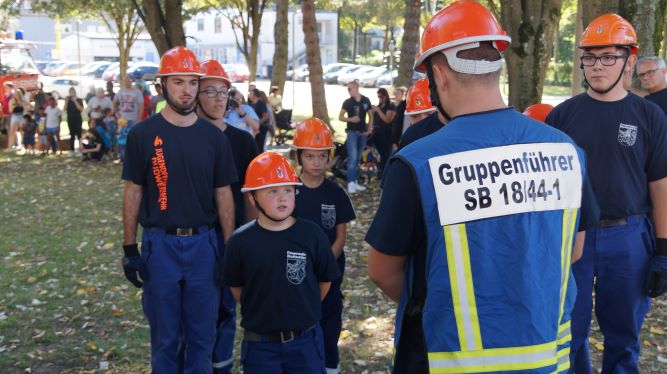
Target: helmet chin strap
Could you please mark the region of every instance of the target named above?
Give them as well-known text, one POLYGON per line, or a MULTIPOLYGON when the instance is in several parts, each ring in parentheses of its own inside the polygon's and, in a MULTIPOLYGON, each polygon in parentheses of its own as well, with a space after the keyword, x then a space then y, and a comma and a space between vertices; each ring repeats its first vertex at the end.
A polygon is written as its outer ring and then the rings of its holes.
POLYGON ((179 115, 186 116, 196 111, 197 107, 197 100, 190 109, 179 109, 174 101, 171 100, 167 89, 167 83, 166 81, 168 77, 161 77, 163 96, 165 100, 172 110, 179 114, 179 115))
MULTIPOLYGON (((619 82, 622 78, 625 71, 629 57, 629 55, 625 56, 624 63, 620 73, 618 77, 614 83, 608 88, 604 90, 599 90, 593 87, 588 81, 586 77, 586 74, 584 74, 584 80, 590 89, 599 94, 605 94, 611 91, 619 82)), ((583 63, 581 63, 580 67, 583 71, 583 63)))
POLYGON ((292 215, 289 215, 286 217, 282 219, 277 219, 273 217, 272 217, 263 209, 259 203, 259 202, 256 198, 254 190, 252 193, 253 194, 253 198, 255 202, 255 206, 257 210, 273 222, 280 223, 284 221, 290 217, 292 215))
POLYGON ((437 87, 435 83, 434 74, 430 58, 424 61, 429 84, 429 93, 432 104, 435 106, 447 121, 451 121, 451 118, 445 110, 440 101, 438 92, 437 91, 437 87))

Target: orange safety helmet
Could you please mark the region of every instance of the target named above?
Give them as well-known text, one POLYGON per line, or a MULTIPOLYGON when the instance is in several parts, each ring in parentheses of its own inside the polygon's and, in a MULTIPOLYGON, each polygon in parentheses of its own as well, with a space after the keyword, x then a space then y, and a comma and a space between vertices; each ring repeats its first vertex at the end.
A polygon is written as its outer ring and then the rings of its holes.
POLYGON ((201 63, 201 69, 203 73, 202 79, 218 79, 224 81, 229 89, 231 85, 228 75, 222 66, 218 61, 214 60, 207 60, 201 63))
POLYGON ((511 39, 499 24, 491 12, 478 2, 471 0, 459 0, 443 8, 430 19, 425 27, 421 37, 420 52, 414 68, 417 72, 425 72, 426 68, 424 61, 437 52, 459 47, 451 54, 447 54, 448 62, 455 71, 472 74, 481 74, 500 69, 502 61, 476 61, 470 62, 455 57, 458 51, 477 47, 479 42, 486 41, 491 41, 497 50, 501 52, 509 46, 511 39), (463 61, 459 67, 456 60, 463 61))
POLYGON ((334 148, 333 137, 325 122, 317 118, 313 117, 300 122, 296 125, 292 148, 298 149, 321 150, 329 150, 334 148))
POLYGON ((288 159, 278 153, 269 151, 261 154, 254 158, 248 166, 245 177, 245 182, 241 191, 246 192, 275 186, 302 185, 299 181, 295 171, 288 159))
POLYGON ((632 25, 627 20, 616 14, 612 13, 608 13, 600 16, 591 21, 583 33, 578 47, 583 49, 588 48, 606 47, 611 46, 628 47, 632 55, 637 55, 639 48, 635 31, 632 25))
POLYGON ((191 75, 200 76, 204 75, 202 71, 199 63, 194 53, 190 50, 182 46, 177 46, 165 52, 161 59, 159 69, 155 77, 163 77, 175 75, 191 75))
POLYGON ((432 104, 430 97, 429 83, 427 78, 422 78, 418 80, 408 89, 407 94, 405 114, 408 115, 415 115, 430 112, 437 110, 432 104))
POLYGON ((523 114, 531 118, 541 122, 546 123, 546 118, 553 108, 553 106, 549 104, 542 103, 538 103, 528 107, 524 110, 523 114))

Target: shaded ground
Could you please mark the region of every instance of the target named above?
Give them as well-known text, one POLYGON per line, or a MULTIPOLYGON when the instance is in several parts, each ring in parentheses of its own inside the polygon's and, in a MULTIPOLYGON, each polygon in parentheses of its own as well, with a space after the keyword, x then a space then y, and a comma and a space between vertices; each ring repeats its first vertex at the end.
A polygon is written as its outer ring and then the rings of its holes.
MULTIPOLYGON (((122 190, 119 166, 107 161, 100 164, 82 163, 78 159, 55 156, 45 158, 0 153, 0 299, 0 373, 135 373, 148 372, 149 352, 148 329, 140 307, 140 293, 124 279, 119 262, 122 227, 120 209, 122 190)), ((366 276, 366 248, 363 237, 376 210, 378 190, 373 182, 367 192, 352 196, 359 218, 350 225, 346 253, 348 258, 344 288, 345 300, 344 329, 340 343, 343 373, 386 373, 391 351, 395 305, 379 292, 366 276)), ((642 335, 643 349, 641 364, 643 373, 667 373, 667 340, 666 329, 667 301, 663 298, 657 302, 647 319, 642 335)), ((593 344, 594 357, 599 361, 601 344, 593 344)), ((603 340, 596 329, 593 334, 596 343, 603 340)))

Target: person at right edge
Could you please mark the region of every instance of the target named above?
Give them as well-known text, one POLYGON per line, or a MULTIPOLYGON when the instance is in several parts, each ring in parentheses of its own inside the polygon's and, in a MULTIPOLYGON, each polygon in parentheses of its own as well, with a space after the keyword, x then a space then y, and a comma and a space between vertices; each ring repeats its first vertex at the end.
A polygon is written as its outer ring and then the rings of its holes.
POLYGON ((365 240, 371 245, 368 255, 369 276, 387 296, 398 302, 395 330, 393 373, 420 373, 433 372, 464 373, 481 372, 564 373, 569 369, 570 315, 575 289, 570 263, 581 255, 585 229, 597 223, 596 205, 587 178, 583 151, 564 133, 521 114, 504 103, 499 86, 503 50, 509 47, 510 40, 490 11, 474 0, 454 1, 433 16, 424 29, 416 70, 428 73, 432 102, 449 122, 445 127, 408 145, 390 160, 380 204, 365 240))
POLYGON ((572 317, 572 343, 570 355, 574 373, 592 373, 588 337, 591 322, 593 286, 595 290, 595 304, 597 320, 604 338, 602 373, 639 373, 638 363, 640 351, 639 335, 644 318, 650 307, 650 297, 656 297, 664 293, 667 286, 667 118, 658 106, 629 92, 623 87, 621 79, 625 71, 632 71, 639 48, 635 32, 631 24, 617 14, 605 14, 592 20, 582 35, 579 47, 583 50, 580 67, 588 84, 587 91, 558 105, 547 118, 548 123, 570 135, 587 153, 591 184, 601 210, 600 221, 586 236, 583 258, 572 267, 578 290, 572 317))

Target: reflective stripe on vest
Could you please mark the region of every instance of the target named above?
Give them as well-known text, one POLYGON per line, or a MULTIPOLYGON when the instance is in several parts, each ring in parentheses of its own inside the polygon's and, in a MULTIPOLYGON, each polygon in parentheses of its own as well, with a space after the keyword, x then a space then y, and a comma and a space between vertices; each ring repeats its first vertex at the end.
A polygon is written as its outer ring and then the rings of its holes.
MULTIPOLYGON (((535 345, 518 347, 483 349, 478 313, 476 305, 468 242, 465 223, 443 226, 449 275, 457 329, 461 351, 457 352, 432 352, 428 354, 431 373, 461 373, 490 372, 510 370, 527 370, 557 365, 557 373, 569 367, 569 343, 571 339, 571 322, 568 321, 558 326, 558 336, 556 341, 535 345)), ((578 209, 564 209, 563 214, 561 253, 561 281, 559 321, 563 318, 565 299, 568 283, 570 267, 572 242, 578 209)))

